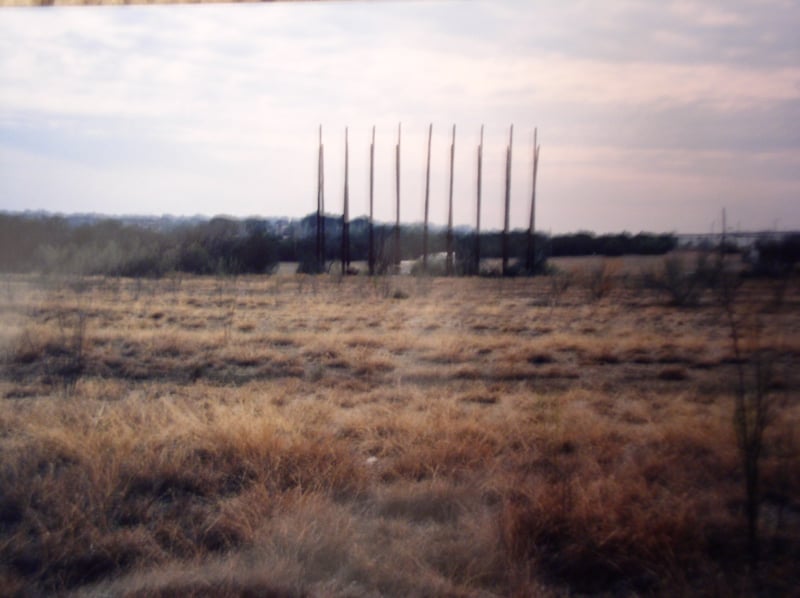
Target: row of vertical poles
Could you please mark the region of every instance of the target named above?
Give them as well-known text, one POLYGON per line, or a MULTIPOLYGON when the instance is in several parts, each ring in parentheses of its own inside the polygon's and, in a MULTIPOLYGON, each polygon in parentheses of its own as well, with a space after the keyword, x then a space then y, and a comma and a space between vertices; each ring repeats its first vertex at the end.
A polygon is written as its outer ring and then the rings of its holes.
MULTIPOLYGON (((315 255, 317 272, 325 271, 326 255, 325 224, 324 191, 324 146, 322 140, 322 125, 319 129, 317 205, 316 220, 316 248, 315 255)), ((344 202, 342 221, 342 243, 341 250, 342 273, 346 273, 350 264, 349 249, 349 151, 348 128, 345 132, 345 167, 344 202)), ((369 210, 369 253, 368 262, 370 275, 374 275, 376 262, 374 226, 374 166, 375 128, 373 125, 370 149, 369 210)), ((396 217, 394 232, 394 263, 399 263, 401 258, 400 245, 400 156, 401 124, 398 124, 398 137, 396 148, 396 217)))
MULTIPOLYGON (((317 271, 323 271, 325 267, 324 165, 324 147, 322 141, 322 128, 320 124, 319 133, 317 212, 316 221, 316 251, 317 271)), ((511 124, 506 156, 504 206, 504 225, 502 235, 502 272, 504 276, 509 274, 509 254, 511 171, 513 139, 513 126, 511 124)), ((536 268, 535 224, 536 188, 540 147, 537 140, 537 131, 535 128, 533 142, 533 179, 529 226, 527 232, 526 270, 532 274, 536 268)), ((345 275, 350 265, 349 238, 349 145, 348 128, 345 132, 345 168, 342 225, 341 272, 345 275)), ((453 203, 454 167, 456 126, 453 124, 450 157, 448 216, 446 244, 446 273, 451 276, 454 272, 453 203)), ((369 204, 369 245, 368 262, 370 275, 375 274, 376 266, 374 223, 374 172, 375 128, 373 125, 370 153, 369 204)), ((477 150, 477 204, 474 272, 478 273, 481 257, 481 216, 484 125, 480 131, 480 140, 477 150)), ((401 204, 400 181, 401 151, 401 124, 398 124, 398 136, 395 148, 396 202, 396 219, 394 229, 393 264, 399 264, 401 259, 400 234, 400 208, 401 204)), ((428 132, 425 190, 422 267, 425 273, 428 269, 428 251, 431 147, 432 141, 432 123, 428 132)))

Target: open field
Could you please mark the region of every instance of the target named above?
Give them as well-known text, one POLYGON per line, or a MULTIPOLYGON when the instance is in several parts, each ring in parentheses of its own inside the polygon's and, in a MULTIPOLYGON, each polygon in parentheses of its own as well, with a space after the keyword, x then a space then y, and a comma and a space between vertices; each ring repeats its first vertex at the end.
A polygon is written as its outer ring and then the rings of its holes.
POLYGON ((736 293, 747 385, 767 355, 770 368, 765 391, 773 408, 762 458, 760 561, 756 570, 748 557, 742 468, 732 421, 738 368, 725 315, 708 290, 691 309, 669 306, 665 297, 636 283, 640 263, 610 261, 599 293, 590 261, 559 264, 571 276, 528 279, 457 279, 276 276, 269 278, 68 279, 10 276, 0 280, 0 581, 3 595, 174 596, 562 596, 579 594, 748 596, 790 595, 800 584, 800 402, 797 395, 800 348, 800 287, 748 279, 736 293))

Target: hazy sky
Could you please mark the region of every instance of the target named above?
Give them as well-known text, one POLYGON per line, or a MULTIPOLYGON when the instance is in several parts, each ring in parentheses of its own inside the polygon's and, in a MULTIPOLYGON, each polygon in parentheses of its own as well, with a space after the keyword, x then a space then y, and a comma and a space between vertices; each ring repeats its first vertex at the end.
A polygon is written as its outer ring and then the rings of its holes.
POLYGON ((376 125, 376 218, 394 220, 394 150, 398 122, 402 122, 402 218, 406 223, 423 219, 426 128, 433 122, 431 219, 446 222, 451 126, 457 125, 455 182, 456 224, 474 224, 476 157, 480 126, 485 124, 483 225, 501 228, 505 152, 509 125, 514 123, 512 227, 526 227, 530 200, 533 129, 538 126, 541 147, 537 223, 545 231, 707 232, 718 226, 723 206, 732 227, 800 229, 800 0, 521 0, 397 1, 26 9, 0 9, 0 209, 135 214, 301 216, 316 210, 317 126, 323 124, 327 212, 342 213, 345 127, 349 125, 351 217, 368 212, 369 137, 376 125))

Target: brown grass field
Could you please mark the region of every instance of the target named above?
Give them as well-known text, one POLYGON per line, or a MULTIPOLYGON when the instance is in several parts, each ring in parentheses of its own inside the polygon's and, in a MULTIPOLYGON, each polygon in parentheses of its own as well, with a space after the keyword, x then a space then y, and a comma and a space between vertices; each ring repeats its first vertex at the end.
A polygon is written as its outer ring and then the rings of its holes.
POLYGON ((609 262, 602 293, 591 289, 591 261, 561 262, 568 276, 527 279, 456 279, 336 277, 171 278, 156 280, 6 276, 0 283, 0 594, 107 596, 752 596, 789 596, 800 588, 800 402, 797 395, 800 348, 800 287, 748 279, 738 290, 735 304, 743 340, 746 383, 768 355, 771 416, 761 461, 760 560, 748 558, 742 469, 732 421, 737 374, 729 327, 710 290, 694 308, 672 307, 663 296, 638 284, 639 260, 609 262))

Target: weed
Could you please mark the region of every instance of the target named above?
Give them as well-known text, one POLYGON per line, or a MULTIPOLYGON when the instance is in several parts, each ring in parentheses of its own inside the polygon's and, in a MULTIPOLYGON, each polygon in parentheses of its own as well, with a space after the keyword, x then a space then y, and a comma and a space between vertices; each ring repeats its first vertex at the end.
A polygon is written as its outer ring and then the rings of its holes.
POLYGON ((572 272, 554 271, 548 277, 549 286, 548 287, 548 303, 554 307, 561 303, 568 289, 572 286, 574 276, 572 272))

